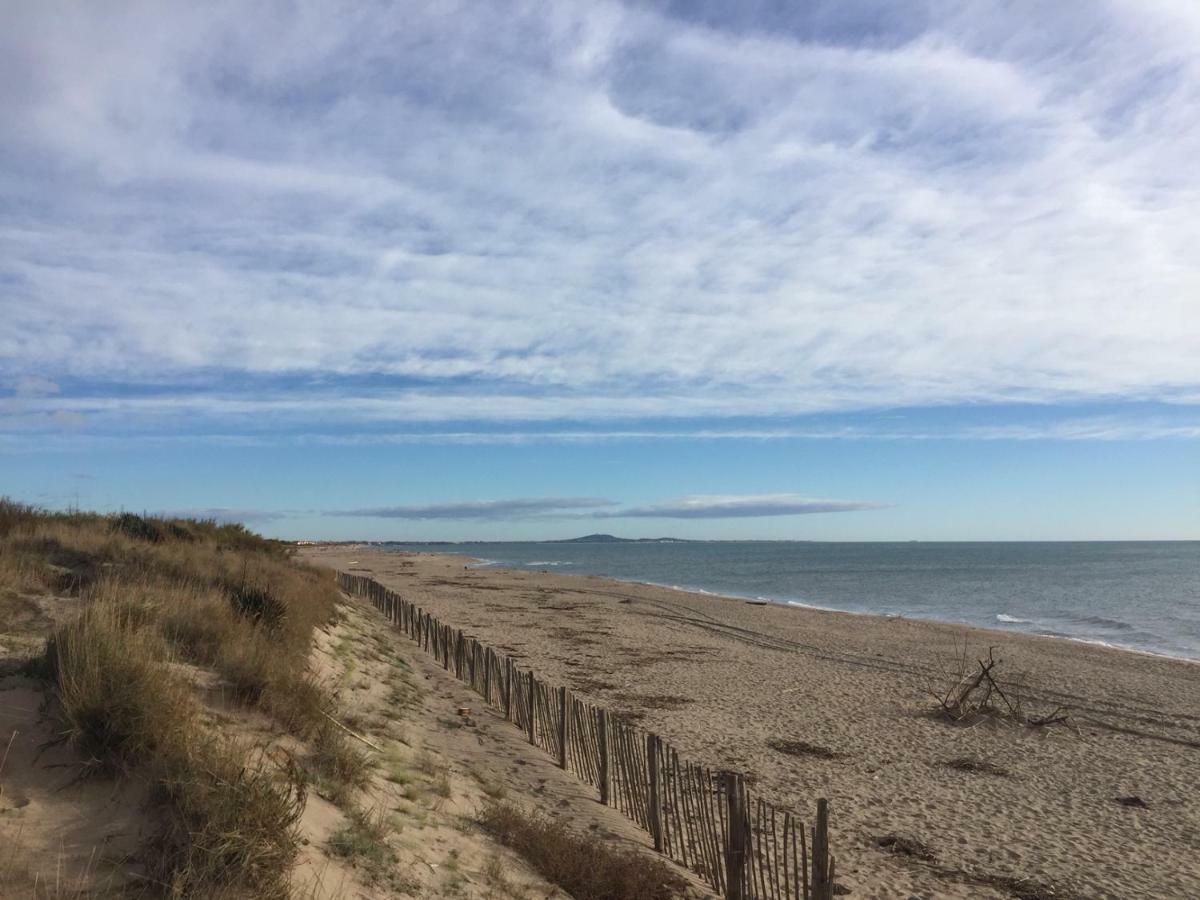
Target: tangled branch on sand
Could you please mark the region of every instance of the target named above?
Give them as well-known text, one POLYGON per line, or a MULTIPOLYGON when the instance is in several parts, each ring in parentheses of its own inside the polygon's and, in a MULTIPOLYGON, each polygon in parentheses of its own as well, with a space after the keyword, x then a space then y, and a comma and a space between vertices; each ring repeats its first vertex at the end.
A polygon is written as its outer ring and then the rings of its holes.
POLYGON ((994 657, 994 647, 989 647, 986 659, 975 659, 973 665, 965 642, 950 666, 938 659, 943 684, 950 684, 945 690, 930 689, 937 702, 936 712, 944 719, 954 724, 972 724, 984 718, 999 719, 1034 727, 1066 723, 1068 718, 1066 710, 1059 706, 1047 715, 1030 715, 1024 708, 1023 675, 1008 679, 1002 688, 997 669, 1003 661, 994 657))

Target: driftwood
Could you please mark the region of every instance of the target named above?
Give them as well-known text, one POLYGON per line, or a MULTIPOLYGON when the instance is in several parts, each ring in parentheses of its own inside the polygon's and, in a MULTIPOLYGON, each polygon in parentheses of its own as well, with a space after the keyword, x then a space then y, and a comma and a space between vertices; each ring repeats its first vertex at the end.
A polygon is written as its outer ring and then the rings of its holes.
POLYGON ((326 712, 321 711, 323 716, 342 731, 378 752, 383 752, 382 748, 377 745, 364 736, 354 731, 342 723, 326 712))
POLYGON ((948 721, 957 724, 971 724, 985 717, 998 718, 1034 727, 1040 727, 1068 722, 1067 710, 1059 706, 1047 715, 1033 716, 1026 713, 1023 702, 1020 679, 1007 681, 1008 691, 1002 686, 995 672, 1003 661, 994 657, 994 647, 989 647, 986 658, 974 660, 978 668, 971 668, 966 643, 957 657, 957 666, 954 672, 939 664, 944 678, 950 680, 950 686, 944 691, 930 691, 937 701, 939 714, 948 721))

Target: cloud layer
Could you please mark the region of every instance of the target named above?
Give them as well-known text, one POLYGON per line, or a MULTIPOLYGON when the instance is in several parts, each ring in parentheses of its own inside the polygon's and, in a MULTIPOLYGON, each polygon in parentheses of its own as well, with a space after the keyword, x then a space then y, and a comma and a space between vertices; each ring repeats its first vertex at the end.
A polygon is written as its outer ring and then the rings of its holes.
POLYGON ((469 502, 457 502, 429 505, 377 507, 331 512, 329 515, 360 517, 417 520, 467 520, 504 521, 521 518, 542 517, 566 514, 575 515, 576 510, 616 505, 612 501, 601 498, 573 497, 546 497, 542 498, 519 498, 469 502))
POLYGON ((885 4, 864 19, 833 0, 769 14, 758 5, 698 5, 688 14, 614 3, 479 7, 284 5, 133 3, 118 7, 11 5, 0 14, 0 191, 0 376, 20 399, 7 430, 58 429, 92 422, 122 428, 224 427, 235 434, 334 420, 351 432, 395 422, 769 416, 889 406, 1152 399, 1194 402, 1200 393, 1200 168, 1200 11, 1187 0, 1115 0, 1090 7, 1085 24, 1065 6, 908 3, 901 16, 885 4))
POLYGON ((597 517, 616 518, 721 519, 784 516, 836 512, 860 511, 887 508, 884 504, 866 502, 810 498, 794 494, 769 494, 740 496, 691 496, 659 504, 626 508, 610 512, 599 513, 597 517))
POLYGON ((415 520, 443 520, 507 521, 532 518, 577 519, 664 518, 675 519, 719 519, 797 515, 879 509, 885 508, 884 504, 856 501, 816 499, 793 494, 768 494, 736 496, 692 496, 653 505, 622 507, 614 501, 601 498, 572 498, 568 497, 520 498, 470 502, 455 502, 429 505, 380 507, 335 511, 326 515, 415 520))

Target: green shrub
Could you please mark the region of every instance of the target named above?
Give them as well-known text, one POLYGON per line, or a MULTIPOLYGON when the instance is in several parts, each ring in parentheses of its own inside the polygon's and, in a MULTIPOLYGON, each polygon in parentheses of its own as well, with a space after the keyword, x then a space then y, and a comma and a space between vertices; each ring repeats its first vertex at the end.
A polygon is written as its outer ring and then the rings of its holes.
POLYGON ((269 587, 241 584, 230 593, 230 603, 237 614, 253 623, 271 628, 277 628, 282 624, 287 612, 287 606, 269 587))

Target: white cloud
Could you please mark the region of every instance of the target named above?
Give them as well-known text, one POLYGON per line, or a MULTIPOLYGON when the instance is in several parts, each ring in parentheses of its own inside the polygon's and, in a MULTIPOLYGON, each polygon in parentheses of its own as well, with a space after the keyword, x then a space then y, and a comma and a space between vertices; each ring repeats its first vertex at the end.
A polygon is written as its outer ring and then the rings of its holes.
POLYGON ((810 498, 794 494, 766 494, 737 496, 691 496, 668 502, 620 509, 597 514, 597 518, 661 518, 684 519, 716 519, 783 516, 884 509, 886 504, 857 501, 810 498))
POLYGON ((484 501, 452 502, 427 505, 378 507, 328 512, 327 515, 415 520, 473 520, 500 521, 536 517, 578 516, 585 515, 573 511, 616 505, 612 501, 601 498, 579 497, 544 497, 540 498, 519 498, 484 501))
POLYGON ((767 494, 736 496, 692 496, 650 505, 621 507, 614 501, 601 498, 573 497, 517 498, 487 501, 453 502, 414 506, 397 506, 331 511, 325 515, 414 520, 456 520, 509 521, 520 519, 609 519, 636 518, 716 519, 781 516, 880 509, 886 505, 868 502, 811 498, 793 494, 767 494))
POLYGON ((917 5, 908 17, 922 29, 836 40, 781 26, 749 30, 685 22, 604 2, 543 13, 484 7, 448 14, 404 6, 264 8, 249 16, 242 5, 134 4, 117 9, 12 7, 0 15, 0 113, 7 151, 0 186, 12 200, 0 214, 0 377, 111 383, 194 382, 152 397, 103 390, 40 398, 28 415, 96 415, 138 424, 211 416, 238 430, 254 422, 617 419, 759 415, 959 403, 1195 398, 1200 385, 1200 172, 1200 78, 1194 5, 1164 2, 1096 6, 1086 26, 1064 13, 973 6, 939 19, 917 5), (237 391, 239 377, 300 372, 313 377, 398 378, 409 386, 344 391, 338 400, 302 387, 237 391))

